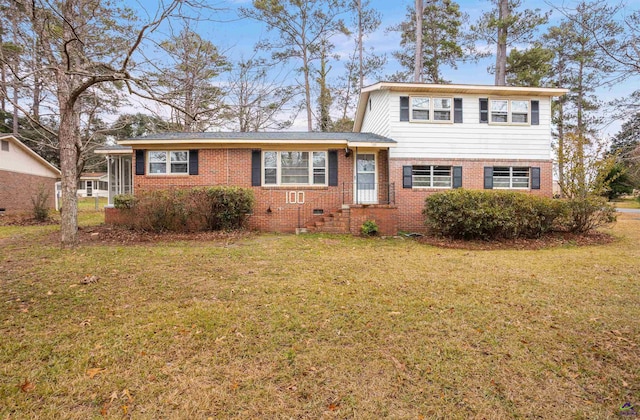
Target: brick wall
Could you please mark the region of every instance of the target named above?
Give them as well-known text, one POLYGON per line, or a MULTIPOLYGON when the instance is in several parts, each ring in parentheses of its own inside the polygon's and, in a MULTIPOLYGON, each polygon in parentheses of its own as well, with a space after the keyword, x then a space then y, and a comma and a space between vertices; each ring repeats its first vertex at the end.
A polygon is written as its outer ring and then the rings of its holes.
POLYGON ((355 205, 350 207, 349 211, 350 217, 350 229, 352 234, 357 235, 361 234, 360 228, 364 222, 370 220, 374 221, 379 226, 379 234, 385 236, 392 236, 397 234, 398 230, 398 214, 397 207, 392 205, 377 205, 373 206, 361 205, 355 205))
POLYGON ((251 187, 251 149, 199 149, 199 175, 134 175, 135 194, 155 189, 176 187, 181 188, 200 186, 234 186, 250 188, 254 191, 256 202, 253 215, 248 220, 250 228, 264 231, 295 232, 295 228, 304 226, 306 221, 313 218, 313 210, 321 210, 326 214, 340 208, 343 200, 343 182, 353 182, 354 154, 346 158, 344 149, 338 149, 338 186, 328 187, 275 187, 251 187))
POLYGON ((0 208, 4 208, 8 212, 22 212, 31 211, 33 206, 31 199, 37 194, 40 187, 42 186, 48 194, 47 204, 49 208, 54 208, 55 204, 55 185, 56 179, 45 177, 5 171, 0 171, 0 208))
POLYGON ((396 189, 396 202, 398 209, 398 225, 400 230, 415 231, 424 231, 424 226, 422 212, 425 199, 428 195, 447 190, 439 189, 416 188, 406 189, 402 187, 402 166, 407 165, 429 165, 462 166, 462 187, 468 189, 475 189, 480 190, 484 189, 484 166, 507 166, 540 167, 541 171, 541 188, 537 190, 516 190, 529 192, 533 194, 552 198, 552 161, 516 160, 502 160, 498 159, 492 160, 468 159, 390 159, 390 181, 395 183, 396 189))

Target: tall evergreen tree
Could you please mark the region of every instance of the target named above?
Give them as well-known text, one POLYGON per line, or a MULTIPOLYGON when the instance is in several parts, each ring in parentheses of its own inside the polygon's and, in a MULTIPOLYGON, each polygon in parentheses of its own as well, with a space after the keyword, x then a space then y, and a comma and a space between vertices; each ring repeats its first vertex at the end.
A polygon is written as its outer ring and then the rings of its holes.
MULTIPOLYGON (((459 61, 465 58, 465 52, 462 45, 464 41, 462 26, 467 19, 467 15, 461 12, 459 5, 453 0, 434 0, 428 2, 423 9, 421 24, 422 28, 422 37, 421 41, 422 61, 420 68, 421 75, 419 79, 424 82, 435 83, 447 83, 442 74, 442 68, 446 66, 456 68, 459 61)), ((416 42, 416 29, 415 9, 408 6, 406 18, 404 22, 389 29, 401 32, 401 50, 393 53, 394 56, 405 70, 394 75, 395 79, 406 81, 415 79, 413 72, 415 68, 417 54, 415 54, 416 42)))
POLYGON ((538 27, 548 21, 549 13, 541 13, 540 9, 530 10, 532 9, 519 10, 522 4, 522 0, 490 0, 493 5, 492 9, 482 15, 476 24, 472 25, 471 30, 477 40, 483 40, 490 46, 495 46, 496 50, 495 77, 495 85, 506 86, 507 51, 509 47, 514 47, 519 44, 530 42, 538 27))

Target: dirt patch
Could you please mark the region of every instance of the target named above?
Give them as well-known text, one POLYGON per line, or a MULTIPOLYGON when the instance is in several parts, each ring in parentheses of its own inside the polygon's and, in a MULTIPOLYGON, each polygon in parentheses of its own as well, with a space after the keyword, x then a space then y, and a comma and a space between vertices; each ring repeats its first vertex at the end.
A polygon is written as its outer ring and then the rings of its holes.
POLYGON ((103 225, 98 226, 84 227, 79 228, 78 237, 80 244, 105 244, 132 245, 144 243, 184 241, 205 242, 218 241, 231 242, 254 235, 254 233, 247 231, 219 232, 194 232, 186 233, 164 232, 160 233, 152 232, 138 231, 115 226, 103 225))
POLYGON ((472 240, 463 240, 446 238, 428 235, 416 238, 421 243, 443 248, 456 249, 487 250, 503 250, 507 249, 528 250, 533 250, 551 248, 563 246, 584 246, 601 245, 611 243, 617 240, 612 235, 601 232, 594 232, 586 234, 576 234, 565 232, 555 232, 539 238, 531 239, 498 239, 490 241, 472 240))
POLYGON ((51 217, 44 221, 39 221, 32 217, 21 214, 8 214, 0 216, 0 226, 39 226, 52 225, 59 224, 59 220, 52 218, 51 217))

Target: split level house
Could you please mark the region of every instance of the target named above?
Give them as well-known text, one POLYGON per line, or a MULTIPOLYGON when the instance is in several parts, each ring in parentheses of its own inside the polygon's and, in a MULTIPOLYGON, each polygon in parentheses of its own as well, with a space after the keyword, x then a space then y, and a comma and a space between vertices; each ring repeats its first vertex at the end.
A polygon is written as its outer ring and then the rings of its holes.
POLYGON ((36 153, 13 135, 0 135, 0 213, 8 212, 27 212, 33 209, 33 199, 42 192, 46 197, 46 205, 52 209, 55 205, 55 185, 61 175, 58 169, 36 153))
MULTIPOLYGON (((424 229, 423 211, 425 198, 430 194, 455 188, 515 190, 552 197, 551 99, 566 93, 566 89, 467 85, 445 85, 381 82, 362 89, 352 133, 280 132, 239 133, 163 133, 120 141, 118 146, 99 149, 108 159, 110 204, 115 193, 130 192, 137 193, 160 188, 229 185, 251 188, 255 193, 256 205, 248 225, 258 230, 292 232, 301 229, 339 233, 358 232, 364 220, 375 220, 383 234, 394 234, 400 231, 420 231, 424 229)), ((108 223, 112 209, 108 209, 106 217, 108 223)))

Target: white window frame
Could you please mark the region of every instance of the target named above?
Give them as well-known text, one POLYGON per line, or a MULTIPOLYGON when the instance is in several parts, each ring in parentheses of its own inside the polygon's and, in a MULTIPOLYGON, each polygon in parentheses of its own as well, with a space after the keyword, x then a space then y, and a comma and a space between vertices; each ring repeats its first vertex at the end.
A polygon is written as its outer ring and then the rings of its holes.
POLYGON ((506 125, 527 126, 531 125, 531 99, 515 98, 489 98, 488 109, 488 120, 489 124, 498 125, 506 125), (493 115, 492 106, 493 102, 499 102, 507 101, 507 122, 497 122, 493 121, 493 115), (526 102, 527 104, 526 122, 513 122, 513 114, 520 115, 525 115, 521 112, 513 112, 513 102, 526 102))
POLYGON ((453 97, 441 96, 429 96, 418 95, 409 97, 409 122, 428 123, 453 123, 454 119, 454 101, 453 97), (414 99, 429 99, 429 105, 428 109, 424 108, 419 108, 428 110, 428 119, 418 119, 414 118, 413 111, 414 110, 413 103, 414 99), (443 120, 434 120, 435 112, 441 112, 444 111, 449 111, 449 119, 443 120), (436 108, 435 103, 439 100, 449 100, 449 108, 436 108))
POLYGON ((261 174, 261 181, 263 186, 284 186, 288 187, 295 186, 318 187, 324 187, 328 185, 328 151, 324 150, 285 150, 281 151, 273 150, 267 150, 262 152, 261 161, 262 165, 261 174), (291 152, 300 153, 308 153, 308 162, 307 183, 282 183, 282 154, 291 152), (265 153, 276 153, 276 167, 271 166, 267 167, 265 163, 265 153), (267 183, 265 174, 267 169, 276 169, 276 183, 267 183), (314 166, 314 154, 324 154, 324 166, 314 166), (315 175, 324 172, 324 183, 314 183, 315 175))
POLYGON ((526 190, 530 189, 531 185, 531 167, 498 166, 494 166, 493 169, 493 189, 513 189, 526 190), (508 179, 509 183, 509 186, 496 186, 496 168, 508 168, 509 172, 508 177, 502 176, 498 178, 504 179, 508 179), (514 176, 514 172, 524 172, 526 169, 527 177, 526 175, 527 182, 527 186, 514 186, 514 178, 524 178, 524 176, 514 176))
POLYGON ((412 188, 420 188, 443 189, 453 189, 453 167, 449 165, 412 165, 412 188), (443 168, 448 168, 449 172, 448 178, 449 180, 449 186, 434 186, 434 178, 438 177, 442 177, 442 175, 435 175, 436 169, 437 167, 439 171, 443 168), (416 177, 421 177, 425 180, 428 176, 429 185, 416 185, 416 177), (415 175, 416 168, 428 168, 428 175, 415 175))
POLYGON ((146 167, 148 175, 156 176, 177 175, 189 175, 189 150, 148 150, 146 158, 147 158, 146 167), (151 162, 151 153, 165 153, 166 157, 165 164, 165 172, 158 173, 151 171, 151 163, 157 164, 163 162, 151 162), (171 163, 182 164, 186 164, 186 172, 174 172, 173 173, 171 163), (171 157, 173 153, 186 153, 186 161, 172 161, 171 157))

